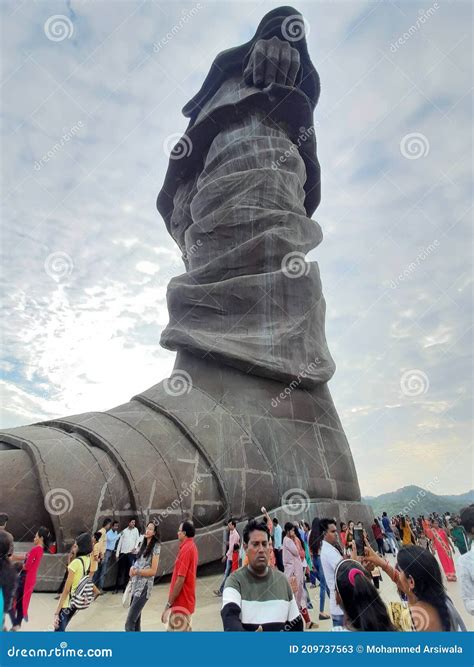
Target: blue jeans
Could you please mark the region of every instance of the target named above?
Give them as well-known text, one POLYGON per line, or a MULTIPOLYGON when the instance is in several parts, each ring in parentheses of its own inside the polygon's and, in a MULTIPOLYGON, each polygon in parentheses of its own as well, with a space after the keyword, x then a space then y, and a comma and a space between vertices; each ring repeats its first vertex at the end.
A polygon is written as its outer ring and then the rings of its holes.
POLYGON ((108 564, 112 556, 113 552, 112 550, 106 550, 103 561, 101 563, 98 571, 99 587, 102 591, 104 589, 105 579, 107 572, 108 568, 108 564))
POLYGON ((317 556, 313 555, 312 559, 315 575, 315 577, 319 580, 320 584, 320 613, 324 612, 326 592, 329 596, 329 591, 326 583, 323 569, 321 564, 321 560, 319 555, 317 556))
POLYGON ((232 560, 227 560, 226 563, 226 567, 223 580, 220 587, 219 588, 219 592, 222 594, 227 577, 230 575, 232 567, 232 560))
POLYGON ((141 632, 141 614, 147 601, 147 587, 146 585, 141 594, 141 595, 132 597, 125 625, 125 632, 141 632))
POLYGON ((344 615, 331 615, 332 621, 333 623, 333 627, 343 627, 344 623, 344 615))
POLYGON ((77 610, 69 608, 61 608, 59 615, 59 624, 57 628, 55 628, 55 632, 65 631, 67 626, 77 610))
POLYGON ((394 556, 397 554, 398 550, 398 546, 393 532, 386 532, 385 534, 387 539, 389 543, 390 548, 394 556))

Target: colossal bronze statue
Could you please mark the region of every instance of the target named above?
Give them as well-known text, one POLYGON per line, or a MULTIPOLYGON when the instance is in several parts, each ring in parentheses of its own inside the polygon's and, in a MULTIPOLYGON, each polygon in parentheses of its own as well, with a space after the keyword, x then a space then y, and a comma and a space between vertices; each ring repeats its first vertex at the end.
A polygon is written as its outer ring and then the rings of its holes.
POLYGON ((116 515, 124 524, 129 516, 158 516, 168 551, 161 563, 164 571, 170 568, 177 525, 182 517, 191 516, 197 527, 201 564, 221 556, 223 520, 231 515, 241 521, 260 514, 262 504, 281 518, 325 515, 369 521, 368 509, 363 506, 351 453, 327 385, 335 369, 325 338, 325 306, 317 262, 305 262, 305 255, 322 241, 321 227, 311 217, 320 202, 320 175, 312 115, 320 93, 319 77, 308 55, 302 16, 294 8, 284 7, 267 13, 250 42, 217 55, 200 91, 183 107, 190 124, 171 154, 168 171, 157 204, 169 232, 182 251, 186 272, 170 281, 168 292, 169 324, 163 332, 160 344, 178 353, 172 376, 110 411, 68 416, 2 433, 1 508, 10 514, 9 527, 18 539, 29 540, 39 523, 52 527, 60 553, 81 531, 94 529, 105 515, 116 515))

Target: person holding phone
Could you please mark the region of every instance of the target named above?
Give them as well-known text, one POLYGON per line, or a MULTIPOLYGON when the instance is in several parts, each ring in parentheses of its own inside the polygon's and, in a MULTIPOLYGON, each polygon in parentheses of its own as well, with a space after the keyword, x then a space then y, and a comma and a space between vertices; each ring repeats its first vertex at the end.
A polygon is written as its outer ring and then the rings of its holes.
POLYGON ((365 541, 364 530, 359 524, 354 530, 353 534, 354 536, 353 542, 354 542, 356 548, 356 552, 357 556, 363 556, 364 554, 365 541))
POLYGON ((374 565, 380 567, 392 580, 396 584, 397 588, 407 601, 411 616, 413 629, 417 631, 434 632, 445 631, 466 631, 466 627, 462 619, 445 590, 440 568, 436 559, 431 553, 419 546, 405 546, 398 552, 396 568, 392 567, 387 560, 380 557, 367 543, 364 556, 361 563, 369 568, 374 565))

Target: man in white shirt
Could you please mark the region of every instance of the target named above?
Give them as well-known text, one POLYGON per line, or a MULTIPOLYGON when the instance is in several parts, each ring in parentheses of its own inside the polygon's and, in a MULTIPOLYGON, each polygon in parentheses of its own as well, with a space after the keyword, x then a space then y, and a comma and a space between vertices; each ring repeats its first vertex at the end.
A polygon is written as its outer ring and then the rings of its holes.
POLYGON ((470 550, 459 558, 457 565, 458 572, 461 590, 461 595, 466 610, 469 614, 474 615, 474 505, 472 504, 461 511, 460 516, 461 524, 465 530, 468 537, 471 541, 470 550))
POLYGON ((134 562, 140 538, 135 519, 131 519, 127 527, 122 531, 118 540, 116 549, 117 567, 117 575, 114 594, 122 587, 124 590, 128 582, 130 569, 134 562))
POLYGON ((236 528, 236 522, 233 518, 228 521, 227 527, 229 531, 229 536, 228 547, 225 555, 223 556, 222 561, 226 562, 226 566, 223 580, 219 589, 213 592, 217 596, 221 598, 225 584, 228 577, 232 573, 233 554, 236 547, 240 548, 240 536, 236 528))
POLYGON ((343 558, 342 554, 336 547, 338 540, 337 526, 334 519, 323 519, 321 522, 321 530, 324 536, 321 546, 320 558, 327 586, 330 593, 330 612, 334 628, 343 626, 344 620, 344 610, 336 603, 335 582, 335 571, 338 564, 343 558))
POLYGON ((275 557, 276 564, 278 569, 282 572, 284 572, 283 560, 282 541, 283 538, 282 533, 282 529, 279 523, 277 518, 273 518, 273 545, 275 557))

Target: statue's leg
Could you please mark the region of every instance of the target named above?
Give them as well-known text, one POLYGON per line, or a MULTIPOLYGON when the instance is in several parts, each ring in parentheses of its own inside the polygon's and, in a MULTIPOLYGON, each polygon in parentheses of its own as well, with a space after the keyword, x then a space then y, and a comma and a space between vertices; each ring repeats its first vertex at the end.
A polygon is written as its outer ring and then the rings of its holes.
POLYGON ((283 129, 260 113, 245 118, 220 132, 209 148, 190 208, 191 218, 186 211, 185 244, 189 259, 189 271, 171 281, 168 289, 169 324, 162 335, 162 344, 171 349, 186 350, 199 357, 209 357, 249 373, 290 383, 305 369, 303 385, 312 386, 328 381, 333 374, 334 365, 325 340, 324 327, 325 307, 317 262, 305 263, 305 255, 320 242, 322 235, 318 224, 306 216, 304 204, 305 163, 283 129), (300 274, 292 275, 295 259, 300 274))
MULTIPOLYGON (((221 131, 213 141, 205 158, 203 171, 187 190, 184 239, 189 258, 189 271, 171 281, 168 298, 170 323, 163 335, 164 344, 179 351, 175 369, 187 371, 194 385, 211 396, 245 427, 247 435, 266 456, 279 499, 291 488, 303 489, 309 497, 355 501, 361 497, 350 449, 327 386, 334 368, 325 340, 324 327, 325 308, 317 264, 303 262, 304 255, 322 240, 319 225, 307 217, 303 205, 304 197, 305 167, 296 147, 289 139, 283 125, 275 124, 261 113, 246 117, 221 131), (285 269, 285 257, 295 252, 301 271, 295 275, 285 269)), ((186 420, 185 400, 173 408, 186 420)), ((175 221, 180 218, 175 208, 175 221)))

